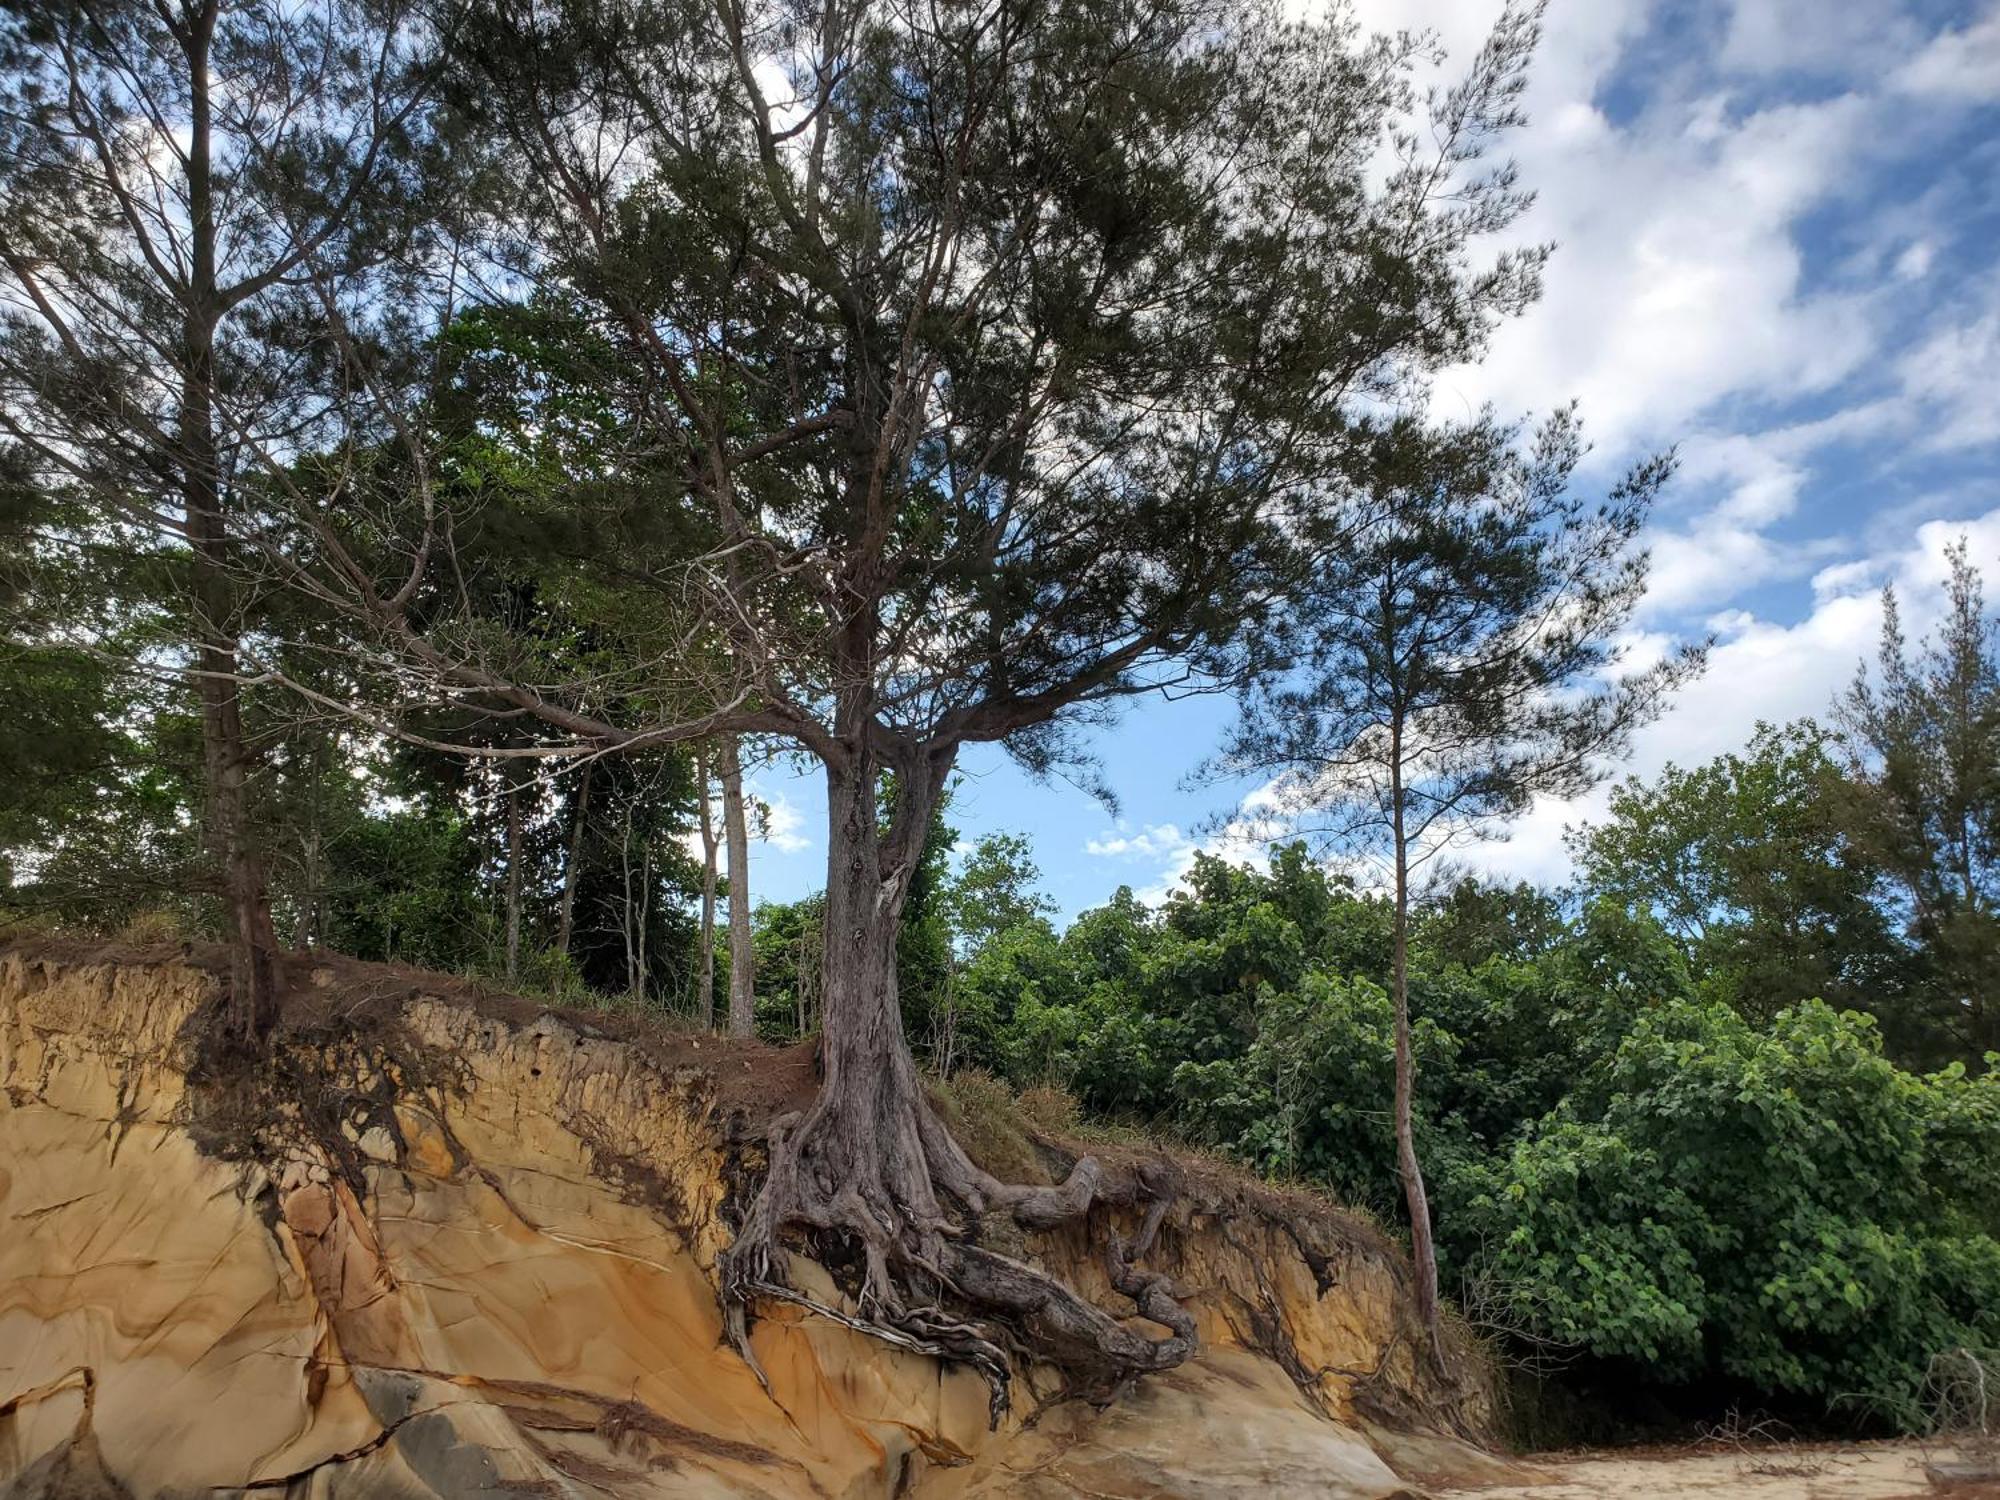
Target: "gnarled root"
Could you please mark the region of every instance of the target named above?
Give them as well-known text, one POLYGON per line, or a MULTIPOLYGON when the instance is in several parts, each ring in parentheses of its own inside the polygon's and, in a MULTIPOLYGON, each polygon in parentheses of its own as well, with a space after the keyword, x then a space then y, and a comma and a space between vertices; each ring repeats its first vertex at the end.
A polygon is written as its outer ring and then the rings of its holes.
POLYGON ((1154 1339, 1113 1317, 1043 1271, 969 1241, 968 1229, 984 1213, 1003 1209, 1024 1229, 1047 1229, 1081 1218, 1103 1197, 1102 1171, 1096 1159, 1085 1155, 1058 1186, 1001 1183, 971 1161, 918 1090, 889 1087, 865 1100, 840 1100, 825 1092, 808 1114, 784 1116, 768 1128, 769 1172, 720 1268, 722 1300, 729 1336, 762 1380, 748 1341, 748 1310, 757 1297, 787 1302, 902 1348, 973 1366, 989 1381, 992 1424, 1008 1411, 1012 1352, 1057 1367, 1068 1392, 1101 1402, 1112 1400, 1141 1375, 1174 1367, 1196 1349, 1196 1327, 1166 1276, 1140 1269, 1174 1193, 1170 1171, 1143 1173, 1124 1201, 1146 1202, 1141 1230, 1129 1243, 1113 1235, 1105 1250, 1109 1283, 1145 1318, 1169 1331, 1154 1339), (861 1284, 852 1311, 830 1306, 795 1289, 782 1236, 797 1228, 843 1238, 861 1253, 861 1284), (964 1208, 965 1224, 945 1213, 940 1194, 964 1208))

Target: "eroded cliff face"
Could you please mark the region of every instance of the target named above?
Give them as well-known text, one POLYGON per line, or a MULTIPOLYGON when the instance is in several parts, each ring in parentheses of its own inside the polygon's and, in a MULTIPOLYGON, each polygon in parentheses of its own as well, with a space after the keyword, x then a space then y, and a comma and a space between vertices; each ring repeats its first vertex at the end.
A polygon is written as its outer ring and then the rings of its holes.
MULTIPOLYGON (((1499 1469, 1465 1441, 1483 1422, 1476 1392, 1440 1389, 1415 1366, 1404 1278, 1391 1248, 1363 1228, 1242 1188, 1208 1186, 1171 1220, 1153 1263, 1172 1273, 1201 1322, 1203 1353, 1099 1413, 1026 1371, 1008 1419, 990 1431, 985 1382, 786 1306, 767 1308, 751 1334, 768 1389, 724 1341, 711 1271, 729 1236, 729 1195, 755 1163, 759 1101, 809 1083, 801 1057, 689 1037, 654 1045, 359 966, 298 968, 306 1009, 273 1076, 227 1086, 189 1082, 184 1031, 212 995, 213 978, 177 957, 17 948, 0 961, 0 1496, 673 1496, 1384 1497, 1416 1489, 1426 1475, 1499 1469)), ((1114 1306, 1087 1226, 1016 1246, 1114 1306)), ((800 1265, 820 1299, 840 1303, 836 1278, 800 1265)))

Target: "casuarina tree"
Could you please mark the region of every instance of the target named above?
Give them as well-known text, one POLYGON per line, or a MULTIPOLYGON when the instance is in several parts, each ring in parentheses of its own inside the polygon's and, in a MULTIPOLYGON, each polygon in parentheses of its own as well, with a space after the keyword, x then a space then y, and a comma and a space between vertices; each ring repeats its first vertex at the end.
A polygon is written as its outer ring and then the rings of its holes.
POLYGON ((1897 889, 1896 911, 1915 943, 1934 1023, 1980 1068, 1989 1053, 2000 1052, 2000 653, 1995 622, 1985 607, 1981 576, 1962 536, 1946 552, 1948 570, 1938 631, 1913 653, 1904 634, 1897 596, 1885 589, 1878 666, 1872 679, 1864 667, 1835 709, 1847 751, 1850 789, 1844 812, 1850 835, 1897 889))
MULTIPOLYGON (((991 0, 942 6, 842 0, 808 10, 764 0, 481 0, 458 35, 459 97, 471 135, 494 143, 509 195, 494 203, 491 286, 573 330, 574 369, 616 412, 564 503, 604 520, 561 559, 565 606, 614 618, 630 653, 588 701, 453 617, 452 475, 405 456, 403 494, 422 541, 397 545, 448 580, 397 598, 363 566, 328 575, 321 592, 368 630, 395 693, 473 697, 542 724, 550 756, 745 735, 788 743, 824 768, 828 817, 820 1092, 810 1108, 769 1127, 769 1170, 721 1267, 735 1330, 758 1297, 804 1301, 788 1274, 787 1244, 841 1239, 861 1270, 855 1323, 897 1343, 976 1363, 1005 1400, 1004 1323, 1096 1392, 1186 1357, 1194 1326, 1163 1280, 1137 1265, 1159 1220, 1109 1255, 1110 1281, 1166 1332, 1151 1339, 1022 1263, 979 1245, 970 1227, 989 1209, 1041 1226, 1085 1213, 1105 1182, 1088 1158, 1057 1188, 1000 1183, 972 1162, 928 1102, 901 1023, 897 934, 939 798, 963 746, 999 743, 1037 772, 1074 762, 1080 729, 1130 695, 1230 682, 1255 663, 1246 625, 1274 611, 1309 573, 1326 530, 1311 523, 1387 397, 1438 364, 1476 357, 1495 321, 1533 298, 1542 255, 1480 249, 1524 204, 1509 168, 1483 159, 1512 116, 1536 16, 1510 11, 1459 86, 1424 94, 1412 82, 1425 42, 1364 37, 1343 12, 1303 25, 1239 0, 991 0)), ((323 514, 305 519, 317 554, 358 551, 323 514)), ((400 421, 384 446, 414 450, 426 433, 400 421)), ((351 706, 390 723, 394 702, 351 706)))
MULTIPOLYGON (((242 723, 240 642, 251 603, 234 531, 253 449, 287 462, 322 417, 327 386, 301 377, 312 355, 295 337, 307 267, 331 266, 346 287, 407 242, 412 165, 422 153, 428 34, 391 0, 317 0, 283 8, 257 0, 15 0, 0 10, 0 413, 0 433, 39 483, 91 508, 72 536, 99 543, 162 542, 184 565, 185 662, 201 704, 206 792, 205 833, 235 952, 228 1032, 254 1041, 272 1016, 277 945, 250 808, 253 759, 242 723)), ((63 622, 83 647, 102 644, 101 621, 63 622)))
POLYGON ((1410 418, 1386 426, 1356 472, 1358 493, 1346 517, 1330 513, 1343 544, 1330 548, 1313 582, 1271 624, 1296 666, 1256 685, 1221 767, 1271 778, 1257 800, 1261 813, 1349 853, 1386 853, 1393 887, 1394 1134, 1418 1277, 1417 1296, 1440 1365, 1437 1277, 1428 1201, 1411 1122, 1415 1081, 1408 986, 1411 870, 1458 838, 1489 832, 1540 796, 1573 797, 1605 775, 1601 762, 1701 660, 1696 650, 1620 676, 1620 632, 1643 593, 1647 560, 1634 541, 1671 463, 1655 459, 1628 473, 1599 504, 1572 487, 1583 450, 1573 414, 1552 417, 1524 446, 1516 431, 1489 419, 1436 428, 1410 418))

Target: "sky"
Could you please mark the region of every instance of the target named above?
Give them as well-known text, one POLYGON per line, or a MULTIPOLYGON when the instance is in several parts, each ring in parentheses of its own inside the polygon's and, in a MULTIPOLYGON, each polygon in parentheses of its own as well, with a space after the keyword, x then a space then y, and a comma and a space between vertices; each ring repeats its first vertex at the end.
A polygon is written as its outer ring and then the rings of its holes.
MULTIPOLYGON (((1882 585, 1895 583, 1914 631, 1932 619, 1946 545, 1961 534, 2000 595, 2000 4, 1861 0, 1552 0, 1512 153, 1538 199, 1512 235, 1555 246, 1541 303, 1502 331, 1479 366, 1444 373, 1432 396, 1441 414, 1533 417, 1575 399, 1595 447, 1584 480, 1604 484, 1639 457, 1672 447, 1681 463, 1648 528, 1653 576, 1632 628, 1637 656, 1712 634, 1710 665, 1634 743, 1617 776, 1703 763, 1746 742, 1757 723, 1821 715, 1875 645, 1882 585)), ((1190 789, 1187 775, 1217 747, 1231 710, 1213 700, 1137 701, 1093 742, 1118 801, 1115 811, 1073 785, 1033 783, 992 747, 971 747, 948 817, 965 842, 992 830, 1026 834, 1060 915, 1073 916, 1127 885, 1152 900, 1165 896, 1232 809, 1227 789, 1190 789)), ((753 778, 771 816, 750 871, 758 898, 793 900, 824 884, 823 802, 811 777, 778 763, 753 778)), ((1502 838, 1452 851, 1458 865, 1498 878, 1559 884, 1570 874, 1562 831, 1600 813, 1606 788, 1569 803, 1540 802, 1502 838)), ((1356 0, 1364 26, 1430 28, 1452 59, 1468 59, 1499 11, 1498 0, 1356 0)))

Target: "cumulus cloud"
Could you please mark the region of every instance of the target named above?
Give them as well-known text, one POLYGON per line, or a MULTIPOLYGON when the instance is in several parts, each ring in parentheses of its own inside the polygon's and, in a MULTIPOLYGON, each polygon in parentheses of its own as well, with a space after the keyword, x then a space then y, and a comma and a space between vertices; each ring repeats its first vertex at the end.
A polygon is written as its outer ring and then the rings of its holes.
POLYGON ((1983 447, 2000 441, 2000 405, 1994 401, 1995 384, 2000 381, 2000 287, 1989 282, 1977 297, 1946 305, 1922 340, 1900 357, 1898 365, 1902 391, 1923 414, 1922 444, 1933 451, 1983 447))
POLYGON ((1241 865, 1262 866, 1271 840, 1282 832, 1281 824, 1271 814, 1276 801, 1272 787, 1257 789, 1244 799, 1236 815, 1216 831, 1199 837, 1171 823, 1147 825, 1134 834, 1121 823, 1114 832, 1089 840, 1083 848, 1090 855, 1149 867, 1134 887, 1135 896, 1149 905, 1158 905, 1183 886, 1199 854, 1241 865))
MULTIPOLYGON (((1814 580, 1815 603, 1805 618, 1790 626, 1735 610, 1713 622, 1723 630, 1704 675, 1681 691, 1665 716, 1639 733, 1623 772, 1653 778, 1669 763, 1696 766, 1745 744, 1759 721, 1782 723, 1802 717, 1825 719, 1829 706, 1876 650, 1880 621, 1880 589, 1895 585, 1912 638, 1930 629, 1937 621, 1939 593, 1946 574, 1945 547, 1966 535, 1973 559, 1993 576, 2000 571, 2000 508, 1967 521, 1931 520, 1898 549, 1824 569, 1814 580)), ((1506 839, 1483 842, 1460 851, 1460 863, 1495 878, 1560 883, 1569 879, 1571 865, 1562 841, 1564 828, 1601 817, 1610 793, 1607 785, 1580 800, 1543 799, 1509 829, 1506 839)))
POLYGON ((745 792, 759 810, 759 815, 752 820, 750 831, 753 839, 786 854, 802 853, 813 847, 813 840, 803 832, 805 821, 802 811, 781 790, 747 782, 745 792))
POLYGON ((1923 41, 1913 20, 1892 0, 1858 0, 1832 7, 1819 0, 1741 0, 1732 8, 1719 60, 1725 68, 1741 74, 1839 73, 1868 68, 1886 56, 1901 56, 1923 41))
POLYGON ((1146 826, 1136 833, 1131 832, 1121 823, 1116 832, 1090 839, 1085 845, 1085 852, 1096 857, 1117 859, 1154 857, 1179 850, 1190 843, 1178 827, 1171 823, 1146 826))
POLYGON ((1894 84, 1903 91, 1926 98, 1951 98, 1975 103, 2000 100, 2000 6, 1988 6, 1983 15, 1961 28, 1947 31, 1930 40, 1924 48, 1895 71, 1894 84))

